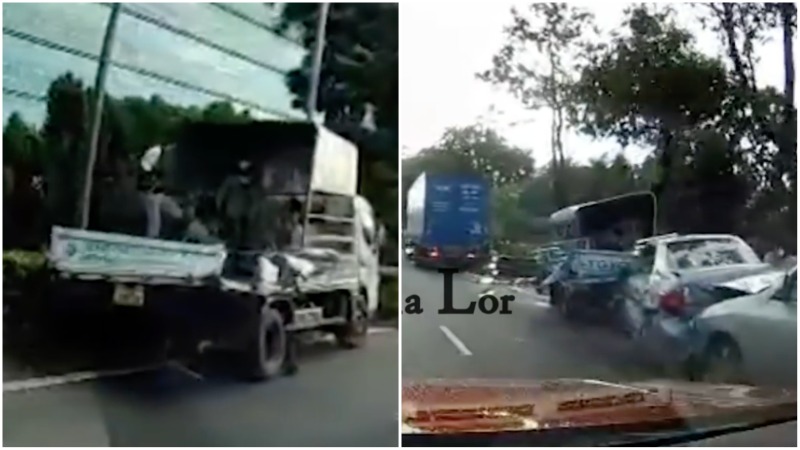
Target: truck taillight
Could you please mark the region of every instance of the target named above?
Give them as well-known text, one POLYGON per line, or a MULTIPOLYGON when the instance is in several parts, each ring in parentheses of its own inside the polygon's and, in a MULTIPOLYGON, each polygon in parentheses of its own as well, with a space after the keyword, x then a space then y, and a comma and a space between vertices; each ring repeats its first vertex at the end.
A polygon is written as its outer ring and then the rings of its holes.
POLYGON ((684 312, 686 305, 686 298, 683 292, 678 290, 674 291, 670 291, 662 295, 659 301, 659 305, 661 309, 670 314, 679 315, 684 312))
POLYGON ((469 252, 468 254, 467 252, 467 258, 469 259, 473 259, 475 258, 475 254, 473 252, 469 252))
POLYGON ((439 256, 439 252, 437 248, 435 247, 429 251, 429 256, 435 258, 439 256))

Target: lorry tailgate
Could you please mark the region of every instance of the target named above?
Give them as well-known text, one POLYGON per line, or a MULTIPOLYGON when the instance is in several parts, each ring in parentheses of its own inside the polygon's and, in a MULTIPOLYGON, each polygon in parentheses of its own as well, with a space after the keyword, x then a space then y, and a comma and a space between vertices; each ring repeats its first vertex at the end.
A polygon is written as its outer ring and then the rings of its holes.
POLYGON ((48 258, 51 266, 60 272, 73 275, 91 275, 116 276, 184 278, 197 279, 221 275, 226 255, 226 251, 223 245, 201 245, 138 237, 120 234, 90 231, 58 227, 53 227, 48 258))

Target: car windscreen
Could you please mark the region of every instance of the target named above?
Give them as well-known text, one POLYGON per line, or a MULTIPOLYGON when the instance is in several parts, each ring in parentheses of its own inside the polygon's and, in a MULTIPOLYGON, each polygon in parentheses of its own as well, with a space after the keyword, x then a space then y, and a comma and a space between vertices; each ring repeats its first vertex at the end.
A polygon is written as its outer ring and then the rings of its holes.
POLYGON ((755 252, 745 244, 738 240, 725 238, 703 238, 699 239, 683 240, 666 244, 669 263, 673 268, 681 270, 705 267, 712 267, 742 264, 756 264, 761 262, 755 252))

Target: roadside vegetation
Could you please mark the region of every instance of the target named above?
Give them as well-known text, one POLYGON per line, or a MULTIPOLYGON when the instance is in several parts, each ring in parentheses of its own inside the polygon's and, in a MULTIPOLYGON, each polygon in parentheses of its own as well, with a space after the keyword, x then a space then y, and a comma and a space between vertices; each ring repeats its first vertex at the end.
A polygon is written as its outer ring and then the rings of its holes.
POLYGON ((577 6, 557 4, 534 4, 511 12, 505 43, 479 78, 510 92, 530 111, 550 110, 552 136, 546 161, 533 161, 530 150, 513 147, 485 123, 448 130, 438 144, 403 161, 403 190, 423 171, 482 173, 494 186, 493 208, 495 248, 504 253, 522 253, 549 240, 546 217, 561 207, 640 190, 653 190, 659 201, 658 232, 732 233, 746 238, 760 253, 782 246, 788 254, 796 254, 797 147, 793 43, 796 30, 796 5, 788 3, 746 4, 721 3, 630 6, 614 33, 592 33, 596 28, 593 16, 577 6), (785 73, 782 89, 764 86, 756 76, 757 47, 772 36, 780 36, 769 44, 783 48, 783 65, 774 69, 785 73), (619 142, 619 151, 584 162, 575 161, 583 149, 564 146, 563 137, 568 130, 594 138, 610 138, 619 142), (700 52, 694 36, 675 20, 678 15, 696 18, 716 33, 723 50, 718 56, 700 52), (634 145, 647 151, 644 160, 633 162, 621 150, 634 145))

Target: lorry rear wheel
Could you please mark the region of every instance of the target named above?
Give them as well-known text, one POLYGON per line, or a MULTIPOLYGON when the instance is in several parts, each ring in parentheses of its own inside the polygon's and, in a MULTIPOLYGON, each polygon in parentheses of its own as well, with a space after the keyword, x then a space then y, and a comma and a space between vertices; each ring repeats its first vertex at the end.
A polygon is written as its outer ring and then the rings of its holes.
POLYGON ((362 347, 366 344, 368 327, 368 311, 366 302, 363 296, 360 295, 352 301, 351 305, 353 309, 351 313, 347 324, 337 329, 334 333, 337 343, 340 347, 350 349, 362 347))
POLYGON ((263 381, 281 374, 287 354, 287 336, 283 318, 279 311, 266 305, 261 308, 258 325, 247 345, 242 356, 245 367, 245 376, 252 381, 263 381))

